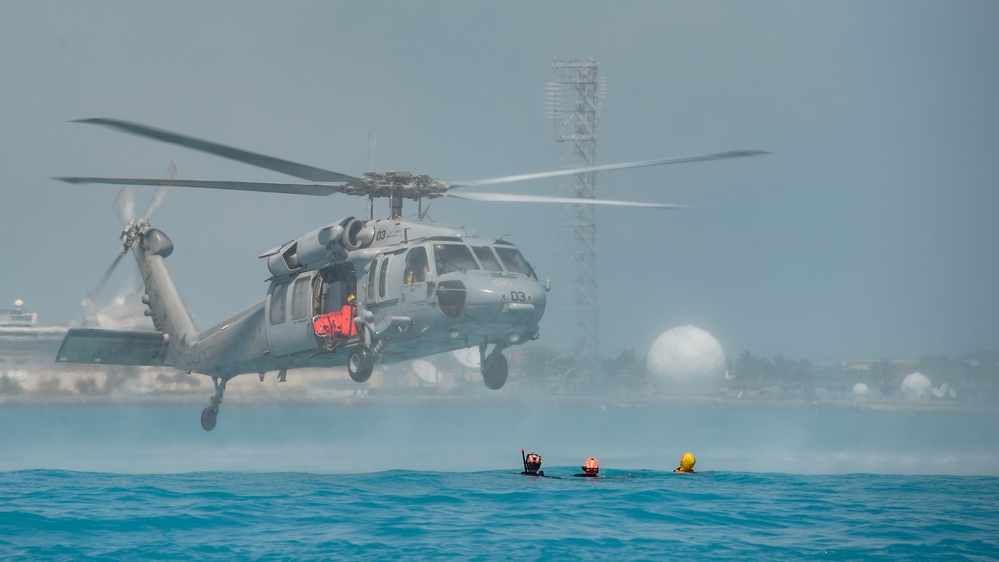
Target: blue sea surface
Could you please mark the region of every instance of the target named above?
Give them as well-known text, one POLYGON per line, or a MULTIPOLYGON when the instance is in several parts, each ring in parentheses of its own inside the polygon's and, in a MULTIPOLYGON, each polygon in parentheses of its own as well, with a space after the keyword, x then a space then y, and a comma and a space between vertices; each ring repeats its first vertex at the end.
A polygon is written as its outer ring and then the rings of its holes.
POLYGON ((629 559, 660 560, 681 555, 695 560, 770 559, 993 560, 999 557, 999 477, 859 475, 795 475, 775 473, 706 472, 689 475, 647 470, 607 470, 604 479, 574 478, 572 467, 554 467, 546 472, 562 478, 527 477, 510 470, 471 472, 392 471, 362 474, 207 472, 179 474, 118 474, 44 470, 0 472, 0 558, 7 560, 140 560, 496 559, 629 559))
POLYGON ((910 408, 879 410, 822 409, 806 404, 753 408, 711 403, 654 403, 642 406, 595 401, 524 400, 495 396, 457 401, 370 400, 357 403, 242 405, 236 396, 224 406, 215 431, 203 432, 198 419, 205 403, 170 405, 117 404, 0 406, 0 560, 139 560, 542 559, 735 560, 868 559, 999 560, 999 411, 910 408), (549 479, 521 476, 521 446, 542 455, 549 479), (571 477, 590 456, 600 458, 602 479, 571 477), (687 449, 697 456, 697 475, 671 473, 687 449))

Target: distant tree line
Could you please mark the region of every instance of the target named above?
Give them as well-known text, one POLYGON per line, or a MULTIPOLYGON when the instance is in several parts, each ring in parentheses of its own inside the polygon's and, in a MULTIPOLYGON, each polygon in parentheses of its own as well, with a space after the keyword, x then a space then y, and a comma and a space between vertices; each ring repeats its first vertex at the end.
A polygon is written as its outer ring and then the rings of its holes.
MULTIPOLYGON (((917 371, 928 377, 937 390, 945 384, 955 391, 952 399, 966 403, 999 403, 999 350, 967 354, 957 358, 940 356, 912 359, 830 360, 817 364, 805 359, 792 360, 779 355, 769 358, 755 355, 747 350, 728 360, 727 386, 735 388, 776 388, 785 397, 813 398, 816 389, 845 393, 852 392, 854 385, 861 383, 884 398, 899 396, 904 377, 917 371)), ((628 348, 612 358, 605 358, 599 370, 599 381, 586 381, 591 390, 599 391, 616 386, 642 387, 648 383, 646 356, 628 348)), ((518 366, 524 371, 527 380, 536 385, 546 385, 554 375, 568 380, 570 390, 579 390, 573 383, 574 366, 572 357, 556 358, 553 352, 543 347, 525 348, 518 366)))
POLYGON ((852 392, 855 384, 862 383, 885 398, 900 395, 902 382, 907 375, 918 372, 929 378, 936 389, 942 388, 944 384, 955 391, 953 399, 969 403, 999 402, 999 352, 983 352, 968 354, 958 358, 939 356, 905 360, 884 359, 872 360, 830 360, 817 365, 807 360, 788 360, 778 354, 771 359, 755 356, 748 350, 729 362, 731 380, 761 385, 771 384, 787 388, 800 388, 802 397, 811 397, 816 388, 839 392, 852 392))

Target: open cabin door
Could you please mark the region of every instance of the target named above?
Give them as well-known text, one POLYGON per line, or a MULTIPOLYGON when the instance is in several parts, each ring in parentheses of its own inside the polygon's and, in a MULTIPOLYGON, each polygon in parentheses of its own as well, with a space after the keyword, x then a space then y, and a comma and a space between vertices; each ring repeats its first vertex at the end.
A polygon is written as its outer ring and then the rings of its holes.
POLYGON ((321 269, 313 280, 313 297, 314 315, 340 310, 347 303, 350 296, 356 296, 357 282, 353 265, 349 263, 345 263, 321 269))
POLYGON ((348 297, 355 294, 357 283, 352 264, 339 264, 321 270, 304 272, 293 278, 273 281, 267 299, 267 326, 268 342, 272 356, 277 357, 299 352, 314 350, 320 346, 313 322, 314 318, 319 315, 341 309, 347 303, 348 297))

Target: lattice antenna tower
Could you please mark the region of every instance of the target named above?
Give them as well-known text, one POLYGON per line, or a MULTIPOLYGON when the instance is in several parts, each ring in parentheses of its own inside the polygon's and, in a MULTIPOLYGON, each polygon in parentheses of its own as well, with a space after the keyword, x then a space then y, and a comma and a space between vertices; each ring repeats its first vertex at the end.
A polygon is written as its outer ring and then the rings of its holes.
MULTIPOLYGON (((598 287, 596 270, 597 228, 594 206, 570 204, 562 207, 556 223, 560 231, 560 241, 556 253, 558 266, 555 277, 557 281, 549 307, 554 314, 554 354, 548 360, 549 378, 562 390, 592 390, 602 364, 598 328, 599 324, 598 287)), ((556 167, 560 169, 596 166, 597 142, 597 121, 606 84, 598 76, 600 63, 591 59, 583 61, 562 61, 554 59, 552 66, 556 79, 546 86, 546 113, 553 122, 556 145, 556 167)), ((560 197, 597 198, 596 175, 591 173, 557 177, 555 191, 560 197)))

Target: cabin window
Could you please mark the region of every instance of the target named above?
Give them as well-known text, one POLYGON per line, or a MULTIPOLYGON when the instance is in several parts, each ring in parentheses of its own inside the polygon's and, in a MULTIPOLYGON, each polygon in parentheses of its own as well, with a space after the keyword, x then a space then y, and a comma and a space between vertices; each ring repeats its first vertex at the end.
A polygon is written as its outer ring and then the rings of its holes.
POLYGON ((280 284, 275 286, 272 292, 270 302, 270 312, 269 319, 271 324, 277 324, 283 322, 285 318, 286 295, 288 286, 287 284, 280 284))
POLYGON ((435 244, 434 249, 435 263, 437 274, 440 275, 456 271, 463 271, 476 270, 480 269, 467 245, 460 244, 435 244))
POLYGON ((295 281, 292 293, 292 319, 297 320, 308 317, 310 308, 309 289, 310 285, 308 277, 301 277, 295 281))
POLYGON ((375 285, 376 271, 377 267, 375 262, 369 263, 369 269, 367 277, 367 298, 369 301, 373 301, 375 296, 375 285))
POLYGON ((502 247, 498 246, 495 248, 500 259, 507 270, 511 272, 527 275, 536 279, 536 276, 533 269, 518 249, 511 247, 502 247))
POLYGON ((472 248, 476 256, 484 269, 488 271, 502 271, 502 267, 490 248, 486 246, 473 246, 472 248))
POLYGON ((378 292, 379 298, 384 298, 386 294, 386 284, 388 265, 390 260, 388 256, 386 256, 381 263, 380 268, 378 279, 378 292))

